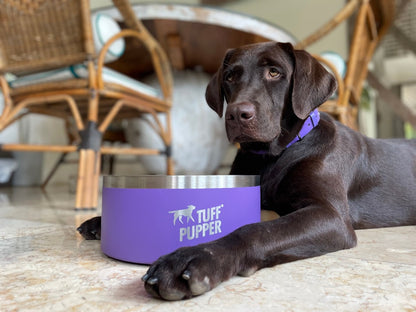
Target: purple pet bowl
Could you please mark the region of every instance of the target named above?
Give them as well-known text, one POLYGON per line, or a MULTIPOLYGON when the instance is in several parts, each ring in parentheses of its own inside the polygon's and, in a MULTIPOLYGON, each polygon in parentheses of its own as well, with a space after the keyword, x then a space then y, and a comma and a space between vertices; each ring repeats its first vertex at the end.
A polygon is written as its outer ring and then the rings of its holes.
POLYGON ((211 176, 149 176, 125 177, 105 176, 103 185, 102 212, 101 247, 104 254, 116 259, 135 263, 150 264, 163 255, 185 246, 191 246, 215 240, 228 234, 243 225, 260 221, 260 189, 258 176, 249 176, 213 175, 211 176))

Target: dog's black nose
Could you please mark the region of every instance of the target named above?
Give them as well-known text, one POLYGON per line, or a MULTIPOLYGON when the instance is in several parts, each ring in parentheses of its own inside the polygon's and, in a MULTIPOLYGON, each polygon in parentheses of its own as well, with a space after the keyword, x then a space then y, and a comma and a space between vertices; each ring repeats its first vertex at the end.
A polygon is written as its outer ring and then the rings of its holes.
POLYGON ((229 121, 238 121, 243 123, 251 120, 255 117, 256 113, 254 105, 248 102, 241 102, 243 103, 238 103, 232 104, 227 107, 226 116, 226 120, 229 121))

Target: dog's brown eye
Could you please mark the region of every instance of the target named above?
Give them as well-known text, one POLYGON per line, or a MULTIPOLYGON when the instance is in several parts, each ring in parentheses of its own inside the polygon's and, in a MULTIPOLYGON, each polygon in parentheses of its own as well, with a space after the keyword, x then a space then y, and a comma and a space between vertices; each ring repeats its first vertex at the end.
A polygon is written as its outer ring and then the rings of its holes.
POLYGON ((278 70, 275 68, 273 67, 269 69, 269 76, 273 78, 275 78, 279 76, 280 74, 278 70))
POLYGON ((226 80, 229 82, 233 82, 234 78, 232 74, 228 74, 226 77, 226 80))

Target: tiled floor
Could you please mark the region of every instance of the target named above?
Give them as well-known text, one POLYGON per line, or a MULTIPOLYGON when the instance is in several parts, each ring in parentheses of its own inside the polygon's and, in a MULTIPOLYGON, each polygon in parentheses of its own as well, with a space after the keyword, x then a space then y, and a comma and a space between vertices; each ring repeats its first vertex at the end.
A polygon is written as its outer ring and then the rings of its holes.
POLYGON ((51 188, 44 194, 37 188, 0 189, 0 311, 222 311, 416 311, 416 226, 358 231, 359 243, 358 247, 316 258, 278 266, 260 271, 248 278, 236 277, 221 285, 209 293, 191 300, 171 303, 153 299, 145 293, 140 277, 145 273, 146 266, 124 263, 109 258, 101 253, 99 241, 84 241, 75 231, 76 226, 94 214, 74 212, 73 207, 74 195, 68 193, 66 188, 51 188))

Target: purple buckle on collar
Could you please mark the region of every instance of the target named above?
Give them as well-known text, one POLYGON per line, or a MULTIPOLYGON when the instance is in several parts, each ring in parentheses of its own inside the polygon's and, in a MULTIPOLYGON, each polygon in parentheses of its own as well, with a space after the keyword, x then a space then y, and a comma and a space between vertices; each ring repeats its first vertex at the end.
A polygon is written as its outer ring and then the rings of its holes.
POLYGON ((320 114, 317 108, 310 113, 308 117, 305 121, 301 129, 297 135, 286 147, 287 148, 294 144, 294 143, 303 139, 312 129, 318 125, 320 118, 320 114))

